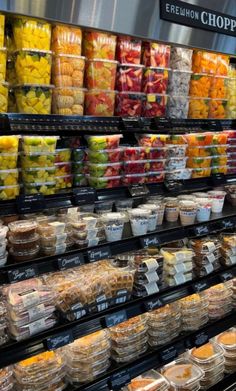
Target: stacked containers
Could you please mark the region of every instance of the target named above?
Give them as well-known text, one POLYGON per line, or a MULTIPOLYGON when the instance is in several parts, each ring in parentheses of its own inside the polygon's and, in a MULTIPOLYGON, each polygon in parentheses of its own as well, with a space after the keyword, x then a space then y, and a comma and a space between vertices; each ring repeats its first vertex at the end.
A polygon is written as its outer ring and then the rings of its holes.
POLYGON ((0 369, 0 389, 3 391, 8 391, 12 390, 14 386, 14 382, 13 375, 12 367, 7 367, 0 369))
POLYGON ((16 50, 13 55, 15 67, 16 83, 17 84, 14 88, 17 108, 17 112, 29 114, 51 114, 51 109, 52 87, 50 84, 51 74, 52 54, 50 50, 51 32, 51 24, 40 20, 36 20, 24 17, 14 17, 12 20, 12 26, 15 46, 16 50))
POLYGON ((142 62, 145 66, 143 80, 143 90, 146 94, 146 98, 143 105, 143 117, 162 117, 166 115, 167 99, 168 101, 167 89, 169 72, 170 54, 170 46, 158 43, 150 42, 143 42, 142 53, 142 62))
POLYGON ((55 193, 56 189, 56 185, 55 174, 56 170, 55 165, 55 154, 56 144, 58 137, 56 136, 24 136, 22 140, 22 153, 21 157, 22 165, 22 176, 24 188, 24 192, 27 194, 32 194, 41 193, 45 195, 50 195, 55 193))
POLYGON ((226 110, 227 118, 232 118, 232 119, 236 117, 236 68, 235 64, 230 64, 229 67, 228 71, 227 90, 227 101, 226 110))
MULTIPOLYGON (((186 169, 186 165, 188 158, 186 157, 187 143, 185 137, 181 135, 170 135, 169 139, 166 146, 166 160, 165 164, 166 174, 166 178, 168 181, 185 179, 189 179, 191 176, 191 170, 186 169)), ((169 99, 171 102, 171 95, 169 99)))
POLYGON ((20 187, 18 183, 19 171, 17 168, 18 155, 19 137, 17 136, 0 136, 0 168, 1 166, 0 175, 0 199, 3 200, 13 199, 17 197, 20 191, 20 187))
POLYGON ((108 188, 120 186, 121 184, 122 163, 121 162, 122 150, 119 146, 122 135, 106 135, 102 136, 98 135, 94 136, 86 136, 87 141, 89 149, 87 150, 88 160, 88 182, 90 186, 97 188, 108 188))
POLYGON ((8 228, 4 226, 0 226, 0 267, 4 266, 6 264, 7 260, 8 252, 6 251, 7 243, 6 235, 7 235, 8 228))
POLYGON ((86 163, 87 159, 87 154, 84 147, 80 147, 72 150, 72 161, 73 181, 74 187, 81 186, 86 186, 87 184, 87 179, 85 175, 87 171, 87 167, 86 163))
POLYGON ((200 388, 200 380, 204 377, 204 372, 197 366, 190 361, 183 358, 174 361, 166 365, 162 368, 161 373, 166 377, 170 384, 172 390, 181 391, 198 391, 200 388))
POLYGON ((224 357, 225 361, 224 365, 226 374, 227 373, 234 373, 236 370, 236 328, 234 327, 218 335, 215 339, 218 344, 224 349, 224 357))
POLYGON ((72 152, 70 148, 59 148, 61 149, 56 149, 55 164, 55 171, 56 189, 57 191, 65 189, 73 187, 72 186, 73 180, 71 165, 71 154, 72 152))
POLYGON ((38 232, 40 236, 40 248, 43 255, 49 255, 47 256, 54 255, 64 253, 66 250, 66 244, 67 234, 65 231, 66 226, 64 222, 56 221, 55 221, 47 223, 39 224, 38 228, 38 232))
POLYGON ((180 249, 176 248, 167 248, 161 248, 161 254, 164 258, 163 273, 163 281, 166 286, 173 286, 177 285, 182 284, 192 279, 193 259, 194 254, 192 250, 185 248, 180 249))
POLYGON ((53 52, 52 82, 55 86, 53 93, 53 98, 52 111, 54 114, 69 115, 83 115, 84 109, 84 105, 85 89, 82 88, 83 86, 85 62, 85 57, 81 57, 82 32, 80 28, 68 26, 57 25, 53 27, 52 34, 52 44, 51 48, 53 52))
POLYGON ((221 255, 221 262, 223 266, 230 266, 236 264, 236 235, 234 234, 230 234, 225 233, 221 234, 221 245, 220 249, 221 255))
POLYGON ((142 83, 142 75, 144 66, 140 65, 141 53, 141 41, 127 36, 118 36, 116 57, 119 62, 117 71, 116 84, 117 95, 116 98, 116 114, 123 117, 132 116, 140 116, 142 111, 142 103, 145 95, 141 93, 142 83))
POLYGON ((108 369, 110 365, 110 336, 108 330, 101 330, 84 337, 78 339, 64 348, 66 360, 67 374, 67 378, 71 384, 82 383, 92 381, 108 369))
POLYGON ((204 372, 204 376, 200 382, 201 390, 206 390, 221 381, 224 376, 224 352, 223 348, 219 345, 213 342, 210 342, 198 348, 193 348, 189 353, 189 359, 200 368, 204 372))
POLYGON ((115 81, 116 77, 117 61, 114 61, 116 48, 116 36, 100 32, 90 31, 84 33, 83 48, 83 52, 87 59, 85 73, 85 86, 89 91, 86 92, 85 107, 85 115, 104 116, 114 116, 115 98, 115 81))
POLYGON ((207 323, 209 319, 208 314, 208 304, 206 300, 198 294, 194 294, 184 298, 179 301, 181 308, 182 330, 185 331, 193 331, 197 330, 207 323))
POLYGON ((221 254, 219 250, 220 250, 220 243, 218 238, 211 238, 205 237, 207 238, 195 239, 190 241, 191 246, 195 254, 194 257, 194 274, 198 277, 202 277, 207 275, 211 273, 215 270, 219 269, 220 265, 221 254))
POLYGON ((210 320, 214 320, 222 318, 228 314, 231 311, 232 307, 232 292, 230 288, 224 284, 223 283, 214 286, 204 291, 206 298, 209 302, 208 311, 209 318, 210 320))
POLYGON ((9 253, 14 261, 19 262, 33 259, 38 255, 39 251, 39 236, 36 231, 38 226, 36 222, 31 220, 19 220, 9 224, 9 232, 8 239, 9 253))
MULTIPOLYGON (((5 301, 1 298, 0 301, 0 346, 4 345, 9 339, 9 337, 7 331, 7 320, 6 316, 7 310, 5 301)), ((1 375, 0 378, 0 388, 2 384, 1 383, 1 375)), ((1 374, 1 369, 0 372, 1 374)))
POLYGON ((168 92, 169 96, 168 105, 168 116, 172 118, 187 118, 188 114, 189 102, 189 86, 191 75, 192 55, 193 51, 189 49, 177 47, 172 47, 171 50, 170 65, 171 69, 169 72, 169 79, 168 92))
POLYGON ((5 82, 6 78, 6 71, 7 55, 7 51, 5 47, 3 47, 4 45, 4 36, 5 16, 1 14, 0 15, 0 104, 1 102, 0 108, 0 112, 5 114, 8 110, 8 88, 9 84, 5 82))
POLYGON ((235 174, 236 172, 236 130, 227 130, 229 131, 224 131, 225 134, 227 134, 227 154, 228 160, 227 165, 228 163, 228 174, 235 174))

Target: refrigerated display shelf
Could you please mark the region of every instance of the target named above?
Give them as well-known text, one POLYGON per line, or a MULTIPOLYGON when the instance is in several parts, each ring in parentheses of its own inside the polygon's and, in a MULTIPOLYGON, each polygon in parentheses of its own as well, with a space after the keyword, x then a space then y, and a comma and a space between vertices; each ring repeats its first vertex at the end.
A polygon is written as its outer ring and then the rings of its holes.
MULTIPOLYGON (((155 294, 131 300, 122 304, 117 305, 101 312, 91 314, 72 322, 61 320, 59 324, 55 327, 30 338, 26 340, 16 342, 12 341, 0 347, 0 368, 11 364, 18 361, 42 352, 48 349, 61 347, 73 341, 73 340, 110 326, 120 323, 135 316, 139 315, 145 312, 159 308, 167 304, 180 299, 196 292, 200 292, 212 286, 236 277, 236 265, 230 267, 224 268, 205 277, 199 278, 181 285, 165 289, 155 294)), ((235 324, 235 311, 229 318, 230 324, 228 325, 227 321, 228 317, 226 318, 225 329, 235 324)))
MULTIPOLYGON (((118 391, 123 386, 128 383, 130 379, 134 378, 151 369, 160 367, 175 359, 178 355, 183 353, 187 349, 193 348, 195 346, 200 346, 206 343, 211 338, 231 327, 235 324, 235 312, 234 312, 224 318, 208 324, 197 331, 181 335, 171 342, 156 349, 150 349, 145 353, 132 362, 121 365, 113 364, 109 370, 91 383, 79 386, 68 386, 66 391, 104 391, 112 389, 114 391, 118 391)), ((218 388, 218 385, 213 386, 209 391, 224 391, 226 388, 218 388)), ((231 384, 235 378, 235 374, 229 377, 227 384, 231 384)), ((224 380, 219 384, 224 385, 224 380)), ((236 391, 233 388, 232 391, 236 391)))
POLYGON ((37 258, 28 261, 15 263, 8 263, 0 269, 0 284, 19 281, 47 273, 70 268, 86 263, 90 263, 125 252, 139 250, 147 247, 151 245, 157 246, 162 245, 171 241, 178 240, 188 237, 200 237, 215 232, 220 232, 224 230, 233 230, 236 226, 236 210, 230 204, 226 203, 222 212, 218 214, 213 214, 208 222, 201 223, 197 223, 187 226, 181 226, 179 222, 173 223, 165 222, 155 230, 140 236, 131 236, 115 242, 104 242, 93 247, 80 249, 76 249, 68 251, 63 254, 37 258))

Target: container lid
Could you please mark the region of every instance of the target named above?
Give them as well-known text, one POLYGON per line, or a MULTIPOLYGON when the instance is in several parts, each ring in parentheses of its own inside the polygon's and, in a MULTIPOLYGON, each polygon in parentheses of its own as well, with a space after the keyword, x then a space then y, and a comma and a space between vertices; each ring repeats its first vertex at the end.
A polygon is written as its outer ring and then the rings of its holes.
MULTIPOLYGON (((85 152, 89 154, 89 153, 96 154, 101 154, 105 152, 106 153, 113 153, 120 152, 129 147, 120 147, 119 148, 111 149, 102 149, 98 151, 96 151, 89 149, 85 149, 85 152)), ((138 147, 137 148, 144 149, 144 147, 138 147)), ((130 147, 131 148, 136 148, 136 147, 130 147)))
POLYGON ((223 357, 224 351, 222 347, 217 344, 213 342, 210 342, 198 348, 193 348, 190 352, 190 357, 197 363, 202 364, 206 364, 212 362, 212 360, 221 356, 223 357))
MULTIPOLYGON (((12 86, 13 89, 26 88, 30 87, 35 88, 42 88, 53 89, 54 87, 54 85, 48 84, 35 84, 26 83, 22 84, 18 84, 14 86, 12 86)), ((27 137, 29 137, 28 135, 27 137)))
POLYGON ((218 343, 226 349, 228 350, 232 349, 236 349, 236 328, 232 328, 216 336, 216 342, 218 343))
MULTIPOLYGON (((66 161, 68 162, 59 162, 55 163, 55 168, 56 168, 62 166, 62 167, 66 165, 67 166, 71 166, 72 164, 72 162, 70 161, 66 161)), ((83 161, 75 161, 77 162, 73 162, 73 164, 83 164, 83 161)), ((54 167, 52 167, 53 168, 54 170, 54 167)))
POLYGON ((22 238, 18 239, 16 238, 11 235, 9 235, 8 239, 10 243, 14 245, 14 244, 18 245, 16 244, 23 244, 37 242, 39 240, 40 236, 36 233, 34 235, 29 238, 31 239, 25 238, 27 239, 20 239, 22 238))
POLYGON ((189 99, 192 100, 200 100, 209 101, 213 99, 206 97, 204 97, 190 96, 189 95, 189 99))
POLYGON ((116 93, 119 95, 125 94, 127 95, 131 95, 136 96, 134 95, 141 96, 146 96, 146 94, 141 92, 124 91, 123 91, 120 91, 116 93))
MULTIPOLYGON (((31 157, 38 156, 54 156, 55 154, 55 152, 48 152, 44 151, 46 152, 27 152, 27 154, 23 152, 19 154, 21 155, 21 157, 27 158, 33 156, 31 157)), ((2 154, 1 152, 0 157, 2 154)))
POLYGON ((101 177, 95 177, 88 174, 85 175, 85 176, 90 179, 97 181, 105 181, 110 180, 114 180, 118 179, 117 180, 122 178, 122 176, 117 176, 101 177))
POLYGON ((143 164, 148 163, 151 161, 149 160, 127 160, 123 162, 124 165, 131 164, 143 164))
POLYGON ((185 387, 189 386, 194 383, 199 381, 203 378, 204 374, 204 372, 197 366, 193 364, 188 360, 180 359, 178 359, 163 367, 162 373, 169 381, 172 386, 176 387, 185 386, 185 387))
POLYGON ((14 189, 19 188, 22 186, 18 184, 16 185, 4 186, 0 186, 0 191, 3 191, 5 189, 14 189))
MULTIPOLYGON (((87 94, 92 93, 92 94, 95 93, 104 93, 109 94, 107 93, 114 94, 118 93, 118 91, 114 90, 110 90, 94 89, 88 89, 90 90, 86 90, 86 92, 87 94)), ((72 87, 60 87, 60 89, 70 88, 69 89, 74 88, 72 87)), ((73 87, 76 88, 78 87, 73 87)))
POLYGON ((8 226, 11 232, 17 232, 23 233, 27 231, 27 230, 31 230, 33 229, 35 230, 38 226, 37 222, 36 222, 32 220, 17 220, 19 221, 12 222, 8 224, 8 226))
POLYGON ((73 86, 67 87, 58 87, 52 86, 55 91, 58 90, 63 90, 61 89, 66 90, 80 91, 84 91, 86 92, 89 91, 85 88, 79 87, 71 87, 73 86))
POLYGON ((193 71, 192 77, 197 76, 204 76, 213 77, 213 74, 203 73, 204 72, 200 73, 194 73, 193 71))
POLYGON ((193 72, 189 70, 185 70, 175 69, 171 69, 170 72, 173 73, 186 73, 191 75, 192 73, 193 75, 193 72))
POLYGON ((85 61, 90 62, 105 62, 109 63, 118 64, 118 61, 114 60, 103 59, 99 58, 95 58, 93 59, 88 59, 85 61))
POLYGON ((144 68, 145 66, 141 64, 125 63, 119 63, 118 67, 125 67, 140 68, 144 68))
POLYGON ((132 218, 133 217, 137 217, 135 216, 140 217, 138 216, 144 217, 148 217, 150 215, 151 211, 146 209, 139 208, 135 208, 133 209, 128 211, 132 218))
POLYGON ((55 54, 53 51, 53 56, 56 57, 66 57, 70 58, 79 59, 85 60, 87 58, 84 56, 79 56, 71 54, 55 54))
POLYGON ((118 167, 122 165, 122 162, 118 162, 112 163, 108 162, 106 163, 97 163, 87 162, 88 167, 89 166, 96 167, 108 167, 106 168, 113 167, 118 167))
POLYGON ((141 173, 143 174, 138 173, 136 174, 124 174, 123 177, 126 178, 132 178, 139 177, 137 178, 146 177, 147 175, 147 173, 141 173))
POLYGON ((12 53, 15 54, 16 54, 20 52, 29 52, 36 53, 41 54, 39 53, 46 54, 52 54, 52 51, 48 50, 31 49, 29 49, 27 48, 24 48, 16 50, 12 53))
POLYGON ((146 69, 157 70, 164 70, 171 71, 171 68, 161 67, 149 66, 151 67, 145 67, 145 71, 146 69))
MULTIPOLYGON (((51 171, 55 171, 55 167, 53 166, 49 166, 45 167, 31 167, 22 169, 23 172, 37 172, 42 170, 51 171)), ((0 172, 1 174, 1 170, 0 172)))
POLYGON ((32 187, 47 186, 55 186, 56 182, 55 181, 52 181, 48 182, 39 182, 25 183, 24 186, 27 187, 32 187))

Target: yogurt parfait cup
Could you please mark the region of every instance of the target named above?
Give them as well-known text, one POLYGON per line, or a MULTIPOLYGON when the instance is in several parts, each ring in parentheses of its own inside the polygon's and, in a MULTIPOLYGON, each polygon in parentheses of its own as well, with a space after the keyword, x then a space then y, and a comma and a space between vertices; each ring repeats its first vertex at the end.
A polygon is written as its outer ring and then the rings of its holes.
POLYGON ((178 220, 179 212, 179 203, 177 198, 171 197, 169 197, 165 199, 166 203, 165 210, 165 217, 168 223, 169 222, 175 222, 178 220))
POLYGON ((180 212, 180 217, 181 225, 185 226, 188 225, 194 224, 197 212, 196 203, 192 201, 184 200, 183 200, 179 202, 180 212))
POLYGON ((149 220, 149 216, 151 215, 151 211, 150 211, 146 209, 138 208, 136 208, 130 211, 129 212, 130 220, 132 232, 134 236, 137 236, 146 234, 148 232, 149 220))
POLYGON ((157 206, 154 204, 144 204, 139 206, 141 207, 139 208, 150 211, 152 213, 149 215, 148 222, 148 231, 154 231, 156 229, 158 216, 157 206))
POLYGON ((124 219, 122 214, 117 212, 113 212, 115 213, 107 213, 106 215, 102 216, 102 221, 104 225, 105 233, 107 242, 111 242, 118 241, 122 239, 123 230, 124 226, 124 219))
POLYGON ((208 198, 197 198, 197 213, 196 217, 198 222, 202 222, 209 221, 211 212, 212 204, 211 200, 208 198))
POLYGON ((212 202, 212 213, 221 213, 223 208, 226 192, 222 191, 210 191, 206 194, 208 194, 212 202))

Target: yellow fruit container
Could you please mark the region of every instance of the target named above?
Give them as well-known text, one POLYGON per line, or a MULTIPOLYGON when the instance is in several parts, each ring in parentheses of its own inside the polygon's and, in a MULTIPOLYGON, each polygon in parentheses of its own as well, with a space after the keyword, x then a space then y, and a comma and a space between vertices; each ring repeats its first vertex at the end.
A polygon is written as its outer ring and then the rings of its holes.
POLYGON ((212 77, 211 75, 196 73, 191 75, 190 84, 190 88, 189 92, 190 96, 207 97, 205 98, 209 97, 209 92, 211 85, 211 81, 212 77))
POLYGON ((17 17, 13 19, 13 33, 16 46, 16 50, 25 48, 27 49, 50 50, 51 36, 51 25, 45 21, 39 20, 35 20, 30 18, 24 17, 17 17))
POLYGON ((14 185, 12 186, 0 186, 0 200, 9 200, 14 199, 19 195, 20 191, 20 186, 18 185, 14 185))
POLYGON ((207 177, 211 175, 211 168, 194 168, 196 169, 192 169, 192 174, 191 178, 196 178, 207 177))
POLYGON ((209 111, 208 118, 217 119, 222 119, 226 118, 226 110, 227 100, 219 99, 211 99, 209 105, 209 111))
POLYGON ((231 77, 227 79, 227 97, 228 101, 226 107, 226 117, 229 118, 235 119, 236 117, 236 79, 235 77, 231 77))
POLYGON ((33 183, 46 182, 50 182, 54 181, 55 171, 56 173, 56 168, 54 167, 42 167, 40 168, 29 168, 23 169, 22 174, 22 178, 25 184, 26 183, 33 183))
POLYGON ((7 108, 8 113, 15 113, 17 112, 17 108, 15 96, 14 90, 10 89, 12 90, 9 90, 8 101, 8 110, 7 108))
POLYGON ((34 135, 36 136, 23 136, 22 149, 25 154, 33 156, 32 155, 34 154, 39 155, 42 153, 45 155, 50 153, 54 155, 55 155, 56 145, 57 141, 59 137, 57 136, 40 136, 34 135))
POLYGON ((6 170, 0 170, 0 186, 13 186, 18 184, 18 181, 19 173, 18 169, 10 169, 6 170))
POLYGON ((189 101, 189 107, 188 118, 199 119, 204 119, 208 118, 209 106, 209 99, 205 98, 191 97, 189 101))
POLYGON ((9 136, 0 136, 0 153, 18 153, 19 140, 19 136, 15 135, 11 135, 9 136))
POLYGON ((228 78, 223 76, 215 76, 211 78, 211 85, 209 93, 209 97, 212 98, 217 99, 226 99, 227 95, 227 82, 228 78))
POLYGON ((1 14, 0 15, 0 48, 2 48, 4 44, 4 36, 5 20, 5 16, 1 14))
POLYGON ((19 113, 34 114, 50 114, 51 110, 52 90, 53 86, 49 85, 26 84, 20 85, 15 88, 15 92, 17 107, 19 113))
POLYGON ((56 54, 71 54, 80 56, 81 54, 82 33, 81 28, 62 25, 58 25, 53 27, 52 34, 52 42, 51 47, 52 51, 56 54))
POLYGON ((95 58, 101 59, 114 60, 115 58, 116 44, 116 39, 117 39, 115 35, 105 33, 97 31, 91 31, 89 32, 85 32, 83 42, 83 47, 84 55, 89 59, 97 59, 95 58))
POLYGON ((9 84, 5 82, 0 82, 0 113, 6 113, 8 108, 8 90, 9 84))
POLYGON ((0 48, 0 81, 5 81, 6 77, 6 63, 7 55, 6 48, 2 48, 1 50, 0 48))
POLYGON ((6 80, 11 86, 15 86, 13 85, 17 84, 17 79, 16 74, 14 61, 10 60, 8 60, 6 66, 6 80))
POLYGON ((50 84, 51 75, 52 55, 50 51, 43 51, 23 49, 15 52, 15 68, 17 80, 17 84, 50 84))
POLYGON ((53 114, 70 115, 83 115, 84 107, 85 89, 74 87, 68 87, 66 88, 55 88, 53 91, 53 95, 52 112, 53 114))
POLYGON ((211 162, 212 158, 210 157, 189 157, 187 161, 187 167, 190 168, 207 168, 211 166, 211 162))
POLYGON ((216 75, 228 76, 229 65, 230 57, 229 55, 221 54, 217 54, 217 64, 216 75))
POLYGON ((40 193, 46 195, 50 195, 55 194, 55 181, 51 181, 53 182, 49 182, 31 183, 25 183, 24 186, 24 190, 25 194, 35 194, 40 193))
POLYGON ((199 50, 194 50, 192 57, 192 71, 195 73, 200 73, 215 74, 217 69, 217 54, 210 52, 199 50))
POLYGON ((58 55, 53 57, 52 79, 52 83, 57 87, 79 87, 79 88, 83 87, 84 72, 85 64, 85 57, 80 56, 68 55, 58 55))
POLYGON ((0 153, 0 164, 1 170, 16 169, 17 167, 18 153, 0 153))
POLYGON ((69 174, 70 175, 67 175, 55 177, 56 183, 56 190, 58 191, 62 189, 71 188, 72 186, 73 180, 73 176, 69 174))
POLYGON ((55 159, 56 155, 52 152, 48 153, 40 152, 28 152, 27 156, 23 154, 21 156, 21 165, 22 169, 34 168, 45 167, 55 167, 55 159))

